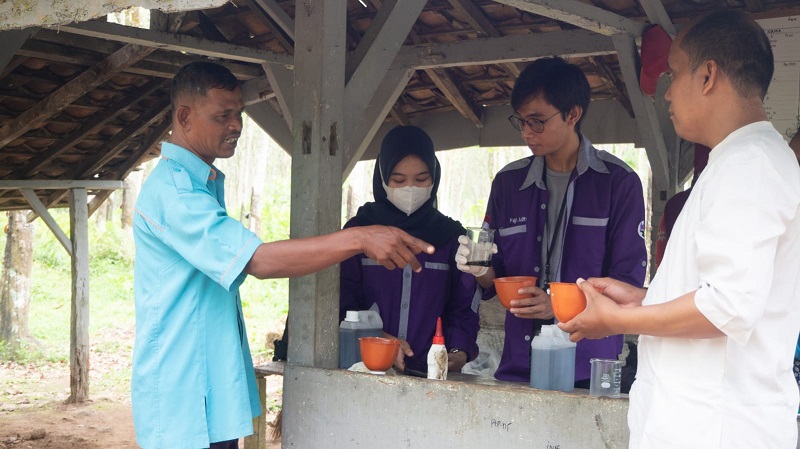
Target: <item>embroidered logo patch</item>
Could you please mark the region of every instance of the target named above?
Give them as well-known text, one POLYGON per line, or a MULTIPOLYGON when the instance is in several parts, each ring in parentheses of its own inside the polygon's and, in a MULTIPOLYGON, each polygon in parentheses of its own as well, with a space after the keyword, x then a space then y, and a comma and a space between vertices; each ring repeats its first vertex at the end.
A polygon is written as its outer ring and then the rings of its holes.
POLYGON ((645 238, 645 222, 643 221, 641 221, 638 226, 638 232, 639 236, 643 239, 645 238))

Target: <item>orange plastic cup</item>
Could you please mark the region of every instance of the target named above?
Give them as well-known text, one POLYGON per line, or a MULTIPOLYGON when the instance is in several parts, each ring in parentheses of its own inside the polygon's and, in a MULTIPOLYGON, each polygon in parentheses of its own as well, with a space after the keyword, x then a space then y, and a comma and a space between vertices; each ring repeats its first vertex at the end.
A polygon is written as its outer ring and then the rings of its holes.
POLYGON ((384 372, 392 367, 397 356, 400 346, 400 340, 380 337, 361 337, 359 340, 362 360, 367 369, 373 372, 384 372))
POLYGON ((529 298, 533 296, 530 294, 522 294, 518 293, 519 289, 525 286, 536 285, 537 277, 533 276, 512 276, 510 277, 494 278, 494 284, 498 298, 502 305, 507 309, 511 309, 511 300, 518 299, 529 298))
POLYGON ((585 295, 578 285, 574 283, 552 282, 549 285, 552 308, 555 316, 559 322, 566 322, 571 320, 586 308, 586 299, 585 295))

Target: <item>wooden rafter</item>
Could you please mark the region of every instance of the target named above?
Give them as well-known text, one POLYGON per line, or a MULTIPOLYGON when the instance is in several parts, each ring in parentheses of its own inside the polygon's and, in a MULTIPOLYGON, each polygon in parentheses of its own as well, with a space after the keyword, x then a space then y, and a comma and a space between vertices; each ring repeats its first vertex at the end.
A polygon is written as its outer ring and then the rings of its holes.
POLYGON ((126 132, 119 133, 107 143, 108 150, 100 153, 98 158, 88 161, 75 170, 73 178, 78 179, 84 179, 88 178, 107 163, 118 155, 128 147, 131 139, 139 135, 159 121, 164 119, 171 109, 169 105, 169 101, 165 99, 157 105, 150 108, 137 119, 133 122, 126 126, 126 130, 132 130, 130 133, 126 132))
POLYGON ((14 70, 25 62, 28 58, 24 56, 19 55, 15 55, 11 60, 5 67, 0 74, 0 79, 4 78, 14 70))
POLYGON ((95 114, 93 118, 60 139, 59 144, 38 155, 21 169, 14 172, 13 177, 20 178, 25 178, 30 176, 51 160, 68 151, 87 136, 97 133, 107 124, 134 105, 160 88, 165 87, 165 82, 157 79, 146 84, 136 89, 127 96, 113 103, 101 112, 95 114))
POLYGON ((664 7, 662 0, 638 0, 641 7, 645 12, 650 23, 661 25, 666 32, 672 35, 676 35, 676 30, 669 15, 664 7))
POLYGON ((226 42, 230 41, 230 37, 223 32, 209 16, 207 11, 201 10, 199 13, 199 23, 198 27, 206 38, 213 42, 226 42))
POLYGON ((391 117, 399 124, 405 126, 412 125, 407 115, 396 105, 392 107, 390 113, 391 117))
POLYGON ((188 11, 181 11, 176 13, 168 15, 168 31, 174 33, 181 31, 188 14, 188 11))
POLYGON ((447 69, 428 69, 426 73, 447 99, 460 114, 474 123, 478 127, 482 127, 482 113, 479 107, 474 103, 450 74, 447 69))
POLYGON ((635 116, 632 106, 625 87, 625 83, 615 74, 601 58, 597 57, 589 57, 588 60, 595 68, 601 76, 608 80, 614 93, 615 97, 632 118, 635 116))
MULTIPOLYGON (((482 128, 482 111, 462 89, 449 72, 448 69, 426 69, 425 72, 437 87, 453 106, 461 115, 474 123, 476 127, 482 128)), ((422 39, 412 30, 409 35, 414 44, 422 44, 422 39)))
POLYGON ((54 115, 93 88, 103 83, 120 72, 123 68, 128 67, 151 53, 155 49, 133 45, 126 45, 116 52, 112 54, 100 63, 82 73, 51 94, 51 95, 0 128, 0 147, 5 146, 9 143, 46 119, 54 115))
MULTIPOLYGON (((57 35, 48 30, 44 30, 37 34, 37 39, 29 41, 18 51, 17 55, 70 64, 89 66, 97 64, 103 57, 100 52, 112 53, 118 45, 106 41, 74 35, 61 34, 57 35), (92 47, 93 51, 84 49, 92 47)), ((172 78, 181 66, 197 59, 190 56, 172 52, 165 52, 155 51, 145 59, 123 70, 122 72, 162 78, 172 78)), ((244 80, 252 79, 261 75, 260 69, 255 66, 226 61, 219 61, 224 65, 238 78, 244 80)))
POLYGON ((293 58, 289 55, 279 54, 274 52, 186 35, 180 35, 136 28, 111 23, 93 22, 61 26, 59 31, 114 41, 192 54, 250 63, 274 63, 286 65, 293 65, 293 58))
MULTIPOLYGON (((167 119, 160 124, 154 127, 144 138, 142 143, 119 168, 110 178, 124 180, 134 169, 140 165, 155 145, 162 141, 168 133, 171 128, 171 121, 167 119)), ((97 194, 89 204, 89 216, 91 216, 108 198, 114 191, 107 190, 97 194)))
POLYGON ((537 15, 550 18, 601 34, 609 36, 620 34, 628 34, 634 36, 640 36, 646 25, 598 7, 575 0, 494 0, 497 2, 537 15))
POLYGON ((264 3, 264 0, 246 0, 252 12, 271 29, 274 37, 287 53, 292 54, 294 51, 294 41, 275 20, 271 17, 269 13, 260 7, 260 3, 264 3))
MULTIPOLYGON (((489 37, 500 37, 503 35, 492 23, 485 15, 481 9, 471 0, 448 0, 452 7, 463 16, 466 21, 477 31, 489 37)), ((515 78, 518 77, 521 71, 515 63, 504 63, 502 65, 509 74, 515 78)))
MULTIPOLYGON (((152 125, 165 116, 169 111, 168 101, 164 101, 158 107, 154 107, 145 115, 136 120, 127 127, 125 131, 117 134, 107 145, 109 150, 100 154, 98 158, 89 161, 78 168, 71 172, 67 178, 72 179, 78 179, 85 178, 92 175, 97 169, 117 155, 129 146, 130 140, 144 132, 152 125)), ((51 207, 62 199, 67 192, 65 191, 56 191, 47 198, 44 202, 47 207, 51 207)), ((29 221, 36 218, 35 213, 28 216, 29 221)))
MULTIPOLYGON (((281 32, 287 36, 293 43, 294 40, 295 26, 294 21, 280 6, 275 0, 251 0, 266 12, 274 23, 279 27, 281 32)), ((273 30, 277 32, 274 28, 273 30)))

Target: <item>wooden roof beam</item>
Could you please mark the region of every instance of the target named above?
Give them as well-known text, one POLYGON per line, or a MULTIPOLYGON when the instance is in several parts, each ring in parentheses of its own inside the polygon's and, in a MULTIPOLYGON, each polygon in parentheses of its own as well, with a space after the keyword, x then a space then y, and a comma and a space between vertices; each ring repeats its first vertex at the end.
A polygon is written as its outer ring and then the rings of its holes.
MULTIPOLYGON (((141 164, 153 148, 165 138, 171 129, 171 120, 167 119, 153 129, 144 139, 141 145, 125 162, 118 170, 113 177, 116 179, 126 179, 129 174, 137 167, 141 164)), ((96 210, 104 203, 113 192, 113 190, 104 190, 98 194, 89 202, 88 209, 88 215, 91 217, 96 210)))
POLYGON ((595 57, 589 57, 588 60, 594 66, 601 76, 607 79, 610 83, 615 97, 632 118, 634 117, 634 112, 628 95, 626 89, 625 84, 616 74, 601 58, 595 57))
POLYGON ((261 77, 242 82, 240 85, 243 101, 246 106, 264 101, 274 97, 275 95, 266 75, 261 77))
POLYGON ((576 0, 494 0, 498 3, 504 4, 533 14, 571 24, 580 28, 604 35, 611 36, 618 34, 627 34, 640 37, 646 24, 629 19, 625 17, 576 0))
POLYGON ((148 110, 126 127, 125 131, 117 134, 107 144, 108 151, 101 151, 98 158, 89 161, 75 170, 73 178, 80 179, 85 179, 94 175, 96 171, 103 167, 108 162, 116 157, 124 150, 129 147, 131 139, 137 136, 161 120, 165 120, 169 121, 169 118, 165 118, 171 110, 169 102, 170 101, 166 100, 148 110))
POLYGON ((423 0, 403 0, 401 5, 400 0, 388 0, 382 4, 371 25, 353 53, 346 60, 345 79, 348 85, 353 81, 358 85, 362 85, 365 79, 372 80, 375 87, 385 74, 413 27, 422 10, 427 2, 423 0))
POLYGON ((282 115, 289 129, 293 129, 293 118, 294 90, 293 86, 294 74, 291 70, 281 66, 265 64, 263 67, 282 115))
MULTIPOLYGON (((266 10, 261 7, 258 0, 246 0, 252 12, 273 31, 273 35, 283 48, 290 54, 294 54, 294 41, 274 19, 266 10)), ((259 1, 264 2, 264 0, 259 1)))
POLYGON ((388 71, 377 90, 359 116, 361 120, 345 120, 345 129, 344 133, 347 137, 347 145, 343 159, 343 168, 342 183, 345 180, 362 156, 388 114, 402 93, 408 82, 414 74, 414 70, 406 67, 393 68, 388 71))
POLYGON ((88 136, 97 133, 107 124, 134 105, 160 88, 165 87, 166 83, 162 80, 156 79, 136 89, 129 95, 113 103, 102 111, 94 114, 89 120, 71 132, 66 136, 61 138, 58 144, 33 158, 22 168, 14 173, 13 177, 22 178, 27 178, 40 169, 52 159, 69 150, 88 136))
POLYGON ((131 45, 126 45, 95 66, 83 72, 52 93, 51 95, 0 128, 0 148, 6 145, 46 119, 54 115, 87 92, 105 82, 125 68, 142 59, 155 49, 131 45))
POLYGON ((291 156, 293 142, 292 129, 287 127, 286 120, 269 101, 255 103, 245 107, 245 111, 249 117, 281 147, 285 151, 291 156))
POLYGON ((33 27, 21 30, 10 30, 0 32, 0 40, 3 44, 0 48, 0 72, 5 72, 6 68, 12 60, 16 53, 22 46, 39 28, 33 27))
MULTIPOLYGON (((85 178, 91 175, 101 166, 116 156, 130 145, 129 140, 137 136, 166 115, 170 110, 168 101, 164 101, 161 107, 156 107, 152 108, 144 115, 130 124, 125 131, 117 134, 108 144, 109 150, 106 152, 101 152, 98 158, 87 162, 73 172, 70 178, 75 179, 85 178)), ((49 196, 44 202, 47 207, 51 207, 60 201, 69 191, 57 190, 49 196)), ((35 219, 39 215, 32 213, 27 216, 29 222, 35 219)))
MULTIPOLYGON (((471 0, 449 0, 450 5, 465 18, 472 28, 489 37, 502 37, 502 33, 497 29, 478 6, 471 0)), ((505 63, 501 65, 512 77, 518 77, 521 72, 515 63, 505 63)))
POLYGON ((660 126, 653 101, 643 95, 639 87, 638 78, 638 52, 635 41, 632 36, 620 34, 612 38, 617 48, 620 67, 623 79, 632 81, 625 84, 634 111, 637 128, 642 135, 652 172, 655 190, 667 190, 671 186, 667 147, 660 126))
MULTIPOLYGON (((345 110, 345 136, 347 136, 347 145, 343 159, 343 180, 348 175, 378 128, 394 105, 413 73, 413 69, 397 66, 395 60, 407 36, 414 38, 413 26, 427 3, 425 0, 403 0, 402 5, 399 0, 389 0, 384 2, 372 1, 378 12, 368 30, 346 62, 345 75, 346 84, 345 93, 345 101, 348 106, 345 110)), ((398 110, 396 114, 400 123, 407 122, 403 120, 404 114, 398 110)))
POLYGON ((28 60, 28 58, 24 56, 20 55, 15 55, 6 65, 4 69, 0 73, 0 79, 4 78, 14 70, 28 60))
POLYGON ((281 30, 273 30, 277 33, 279 31, 286 35, 293 42, 295 39, 295 22, 275 0, 251 0, 264 10, 272 20, 281 30))
MULTIPOLYGON (((639 0, 640 5, 644 10, 651 24, 659 24, 669 35, 676 36, 676 30, 674 25, 662 3, 661 0, 639 0)), ((760 1, 758 0, 745 0, 748 1, 760 1)))
POLYGON ((611 39, 586 30, 572 30, 523 35, 512 35, 496 38, 478 39, 445 44, 433 43, 422 43, 402 48, 395 61, 395 66, 406 66, 419 69, 437 68, 470 65, 483 65, 510 62, 530 61, 543 57, 555 55, 589 56, 615 54, 616 50, 611 39))
MULTIPOLYGON (((483 125, 482 121, 483 115, 480 108, 454 79, 446 69, 426 69, 425 71, 428 76, 447 99, 456 109, 461 115, 474 123, 476 127, 481 128, 483 125)), ((419 45, 423 40, 412 31, 409 36, 414 43, 419 45)))
POLYGON ((59 27, 59 31, 85 36, 173 51, 218 58, 224 60, 230 60, 260 64, 271 63, 293 66, 293 56, 259 49, 210 40, 187 35, 148 30, 111 23, 91 21, 78 24, 64 25, 59 27))
POLYGON ((461 115, 474 123, 476 127, 483 127, 482 123, 483 115, 481 109, 459 85, 447 71, 447 69, 427 69, 426 73, 461 115))
POLYGON ((392 107, 390 113, 391 117, 400 125, 407 126, 412 125, 407 115, 396 105, 392 107))
MULTIPOLYGON (((95 51, 83 50, 90 47, 96 50, 106 49, 106 42, 92 38, 84 38, 80 36, 62 35, 62 42, 57 44, 46 41, 37 39, 28 41, 18 52, 18 56, 32 57, 49 61, 88 66, 95 65, 103 57, 95 51), (68 46, 59 45, 62 43, 68 46)), ((197 59, 196 58, 178 53, 172 52, 154 52, 146 58, 130 67, 125 68, 122 72, 171 79, 181 66, 197 59)), ((226 66, 239 79, 247 80, 260 76, 262 72, 257 67, 228 61, 217 61, 222 65, 226 66)), ((116 43, 107 47, 117 47, 116 43)), ((116 51, 112 48, 110 52, 116 51)))

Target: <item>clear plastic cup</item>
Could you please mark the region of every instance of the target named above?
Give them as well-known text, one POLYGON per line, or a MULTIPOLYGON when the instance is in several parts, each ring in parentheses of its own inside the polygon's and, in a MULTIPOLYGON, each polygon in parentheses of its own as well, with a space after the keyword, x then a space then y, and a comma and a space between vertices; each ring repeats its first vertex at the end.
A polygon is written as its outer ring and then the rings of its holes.
POLYGON ((594 358, 590 360, 591 366, 590 389, 590 395, 599 397, 602 396, 616 398, 620 398, 621 373, 622 361, 606 359, 598 359, 594 358))
POLYGON ((495 230, 491 229, 486 229, 478 227, 467 227, 467 235, 471 241, 470 253, 467 257, 467 265, 485 266, 487 267, 491 265, 492 249, 495 230))

